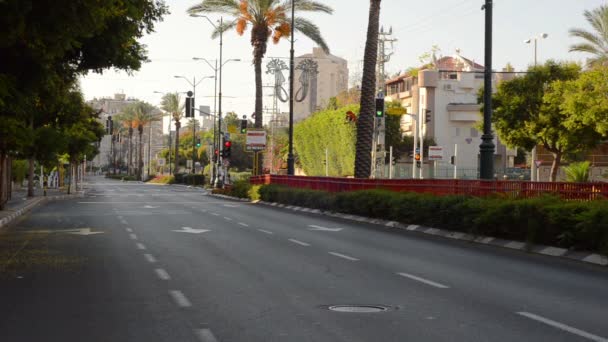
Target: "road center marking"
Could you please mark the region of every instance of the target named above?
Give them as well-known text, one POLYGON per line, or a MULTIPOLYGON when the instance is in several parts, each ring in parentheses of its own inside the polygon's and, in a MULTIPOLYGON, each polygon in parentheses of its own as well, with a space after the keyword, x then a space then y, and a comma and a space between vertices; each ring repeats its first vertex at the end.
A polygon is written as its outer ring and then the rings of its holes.
POLYGON ((332 252, 328 252, 328 253, 337 257, 338 257, 352 261, 359 261, 359 259, 346 255, 340 253, 332 252))
POLYGON ((553 327, 590 340, 598 342, 608 342, 608 339, 595 335, 573 327, 551 320, 531 313, 525 312, 517 312, 517 314, 531 319, 548 325, 553 327))
POLYGON ((155 269, 155 271, 158 277, 162 280, 170 280, 171 278, 167 272, 163 269, 159 268, 157 269, 155 269))
POLYGON ((288 241, 289 241, 302 246, 310 246, 310 244, 294 239, 288 239, 288 241))
POLYGON ((440 288, 445 289, 450 287, 433 281, 416 276, 411 274, 400 272, 401 273, 396 273, 400 276, 413 280, 432 286, 438 288, 440 288))
POLYGON ((149 263, 155 263, 158 261, 150 254, 144 254, 144 256, 149 263))
POLYGON ((188 299, 181 291, 177 290, 170 290, 169 293, 175 302, 179 307, 188 307, 192 306, 191 302, 188 299))
POLYGON ((272 232, 267 230, 259 229, 257 230, 263 233, 271 235, 275 233, 272 232))

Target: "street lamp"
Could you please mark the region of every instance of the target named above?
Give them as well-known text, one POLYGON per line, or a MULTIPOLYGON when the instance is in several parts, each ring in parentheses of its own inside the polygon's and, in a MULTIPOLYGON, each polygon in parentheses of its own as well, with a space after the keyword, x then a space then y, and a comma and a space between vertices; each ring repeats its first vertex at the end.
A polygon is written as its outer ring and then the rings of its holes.
MULTIPOLYGON (((196 146, 195 142, 196 138, 196 123, 195 112, 193 109, 191 114, 192 116, 193 131, 192 144, 192 166, 191 173, 194 174, 195 172, 195 164, 194 162, 196 158, 196 146)), ((215 78, 215 76, 206 76, 202 78, 199 82, 196 82, 196 78, 194 77, 192 82, 187 78, 185 76, 175 75, 174 78, 181 78, 187 81, 193 88, 193 95, 194 100, 196 98, 196 88, 203 80, 211 78, 215 78)), ((193 107, 196 102, 194 101, 193 107)))
POLYGON ((290 78, 289 119, 289 146, 287 162, 288 170, 287 172, 289 176, 295 176, 295 162, 293 152, 293 132, 294 98, 293 100, 294 94, 294 51, 295 19, 295 1, 291 1, 291 35, 290 62, 290 78))
MULTIPOLYGON (((189 16, 200 18, 204 18, 214 27, 216 31, 219 31, 219 35, 220 39, 219 44, 219 81, 218 104, 218 145, 219 155, 217 159, 217 164, 218 172, 221 165, 221 151, 222 147, 219 141, 221 141, 221 127, 222 105, 222 78, 223 56, 223 35, 225 28, 223 21, 223 17, 220 17, 219 26, 213 23, 213 21, 206 16, 202 15, 192 14, 189 16)), ((216 176, 216 187, 220 189, 223 185, 223 182, 216 176)))
MULTIPOLYGON (((538 169, 536 164, 537 154, 537 147, 535 143, 531 153, 532 154, 531 173, 531 182, 539 181, 538 173, 538 169)), ((534 43, 534 66, 537 67, 537 47, 539 39, 545 39, 549 36, 547 33, 543 33, 538 36, 525 40, 524 43, 529 44, 534 43)))
MULTIPOLYGON (((216 101, 217 93, 217 89, 218 71, 225 65, 230 62, 240 62, 240 59, 229 59, 221 64, 218 69, 218 60, 216 60, 213 66, 206 58, 193 57, 193 60, 198 61, 203 61, 215 72, 214 99, 214 107, 213 112, 217 115, 216 107, 217 99, 216 101)), ((219 137, 221 133, 221 113, 217 116, 218 120, 218 130, 214 130, 214 152, 216 148, 219 150, 221 149, 220 145, 220 141, 219 137)), ((212 168, 213 176, 212 174, 211 184, 214 184, 216 180, 216 176, 217 172, 212 168)), ((195 16, 198 17, 203 17, 209 20, 206 16, 195 16)), ((212 22, 210 23, 215 27, 212 22)), ((219 154, 218 159, 219 161, 219 154)))

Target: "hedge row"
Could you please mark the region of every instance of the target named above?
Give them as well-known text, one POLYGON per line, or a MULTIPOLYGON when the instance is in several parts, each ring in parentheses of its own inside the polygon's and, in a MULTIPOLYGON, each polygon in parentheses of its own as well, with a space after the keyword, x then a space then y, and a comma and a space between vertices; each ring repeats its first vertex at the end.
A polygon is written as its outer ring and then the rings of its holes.
POLYGON ((407 224, 415 224, 474 234, 560 247, 576 250, 592 251, 608 255, 608 201, 581 202, 567 202, 555 197, 541 197, 530 199, 479 198, 462 196, 437 196, 425 194, 371 190, 337 193, 291 188, 275 185, 264 185, 259 190, 260 198, 265 201, 274 202, 395 221, 407 224))
POLYGON ((190 185, 200 186, 205 185, 205 176, 201 174, 188 174, 178 173, 174 175, 174 179, 175 183, 179 184, 190 185))
POLYGON ((110 179, 128 181, 137 181, 136 176, 132 176, 121 174, 106 174, 106 176, 105 177, 110 179))

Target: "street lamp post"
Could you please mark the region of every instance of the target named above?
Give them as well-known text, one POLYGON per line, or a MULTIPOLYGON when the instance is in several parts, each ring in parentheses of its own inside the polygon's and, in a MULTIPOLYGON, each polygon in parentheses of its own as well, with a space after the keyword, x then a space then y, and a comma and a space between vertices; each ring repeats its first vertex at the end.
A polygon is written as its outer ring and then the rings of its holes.
MULTIPOLYGON (((221 155, 223 146, 221 146, 221 138, 222 134, 221 130, 222 112, 222 71, 224 63, 223 60, 223 36, 224 30, 223 17, 220 17, 219 27, 215 24, 206 16, 191 14, 192 18, 193 17, 205 18, 219 33, 219 39, 220 37, 219 46, 219 81, 218 104, 218 139, 218 149, 217 168, 219 172, 221 165, 221 155)), ((223 181, 217 176, 215 186, 220 189, 223 185, 223 181)))
POLYGON ((288 169, 287 171, 288 175, 292 176, 295 175, 295 162, 293 152, 293 134, 294 96, 294 40, 295 28, 294 30, 295 22, 295 1, 292 1, 291 6, 291 32, 290 65, 290 75, 289 118, 289 146, 287 162, 288 169))
MULTIPOLYGON (((531 152, 532 156, 531 171, 531 182, 535 182, 539 181, 538 172, 538 168, 536 164, 537 154, 537 145, 536 142, 531 152)), ((542 35, 525 40, 524 43, 529 44, 534 43, 534 67, 538 66, 537 65, 537 43, 539 39, 546 39, 549 35, 545 33, 540 34, 542 35)))
MULTIPOLYGON (((216 115, 218 114, 216 109, 217 101, 217 91, 218 71, 221 72, 221 68, 228 63, 232 61, 237 62, 241 59, 229 59, 222 62, 218 68, 218 60, 215 60, 214 66, 206 58, 193 57, 193 60, 198 61, 203 61, 215 72, 214 101, 214 110, 215 115, 218 119, 218 130, 214 129, 214 154, 216 148, 219 154, 220 149, 221 133, 221 115, 216 115)), ((218 170, 212 170, 213 174, 211 184, 215 184, 218 170)), ((217 30, 217 27, 205 16, 195 16, 206 18, 217 30)), ((218 165, 214 165, 214 168, 219 166, 219 162, 218 165)), ((220 51, 223 44, 221 42, 220 51)), ((218 154, 218 161, 220 157, 218 154)), ((220 112, 221 110, 221 104, 220 105, 220 112)), ((221 96, 219 101, 221 102, 221 96)))
POLYGON ((493 137, 491 121, 492 113, 492 34, 493 26, 492 22, 493 16, 493 0, 486 0, 483 8, 485 11, 485 61, 484 84, 484 116, 482 142, 480 145, 480 178, 486 180, 491 180, 494 176, 494 158, 495 146, 493 142, 493 137))
MULTIPOLYGON (((191 111, 190 115, 192 116, 193 131, 192 144, 192 166, 191 173, 194 174, 195 170, 196 148, 196 120, 194 108, 196 101, 194 101, 191 111)), ((193 100, 196 96, 196 86, 206 79, 211 78, 215 78, 215 76, 204 76, 197 84, 195 76, 191 83, 185 76, 174 75, 175 78, 181 78, 187 81, 193 88, 193 100)))

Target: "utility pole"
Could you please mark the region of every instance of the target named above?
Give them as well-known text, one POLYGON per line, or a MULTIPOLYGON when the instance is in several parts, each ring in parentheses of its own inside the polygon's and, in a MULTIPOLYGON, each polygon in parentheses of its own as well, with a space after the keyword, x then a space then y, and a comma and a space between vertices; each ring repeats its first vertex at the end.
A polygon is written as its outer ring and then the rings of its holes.
MULTIPOLYGON (((379 46, 378 51, 376 81, 378 89, 378 95, 382 93, 381 97, 384 97, 384 91, 386 79, 385 76, 385 65, 390 61, 393 54, 394 43, 398 40, 392 37, 392 27, 390 27, 388 31, 384 31, 384 27, 381 27, 380 31, 378 34, 378 42, 379 46), (387 47, 390 43, 390 48, 387 47)), ((385 155, 386 154, 385 147, 386 119, 384 115, 383 117, 374 119, 374 136, 372 150, 372 178, 378 178, 385 173, 383 167, 380 173, 379 166, 384 165, 385 155)))
POLYGON ((480 148, 480 179, 489 180, 493 179, 494 169, 494 158, 495 146, 493 142, 493 136, 491 123, 492 113, 492 32, 493 0, 486 0, 485 4, 482 8, 485 12, 485 62, 484 85, 484 117, 482 141, 480 148))

